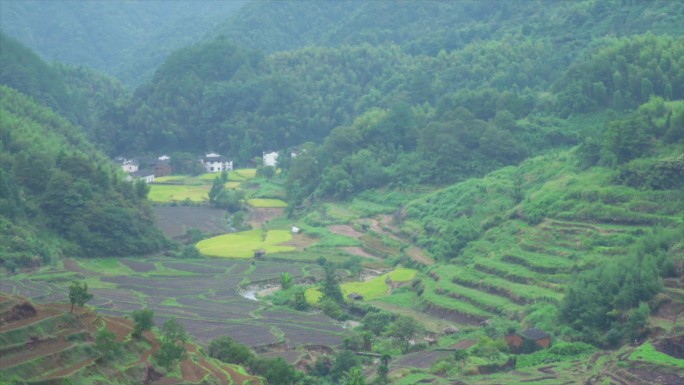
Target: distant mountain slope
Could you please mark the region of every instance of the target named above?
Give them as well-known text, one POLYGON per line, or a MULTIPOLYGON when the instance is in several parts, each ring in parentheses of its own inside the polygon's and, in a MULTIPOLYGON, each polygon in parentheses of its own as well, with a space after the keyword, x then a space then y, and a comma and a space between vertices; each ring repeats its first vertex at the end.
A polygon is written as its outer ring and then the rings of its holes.
POLYGON ((90 66, 118 77, 129 84, 137 84, 150 76, 156 66, 160 64, 169 52, 197 41, 235 10, 244 4, 245 0, 223 1, 71 1, 31 1, 3 0, 0 16, 3 31, 17 39, 49 60, 55 60, 69 64, 90 66))
POLYGON ((570 2, 556 1, 504 1, 490 0, 444 1, 401 1, 385 0, 363 1, 251 1, 239 10, 215 31, 215 35, 223 35, 243 45, 269 52, 287 50, 305 46, 339 46, 344 44, 401 45, 408 53, 435 55, 441 50, 459 49, 473 42, 500 38, 507 35, 549 38, 566 52, 571 48, 585 47, 598 35, 620 36, 650 32, 658 34, 681 35, 683 30, 680 22, 684 16, 683 3, 666 0, 639 2, 618 0, 589 2, 585 1, 570 2))

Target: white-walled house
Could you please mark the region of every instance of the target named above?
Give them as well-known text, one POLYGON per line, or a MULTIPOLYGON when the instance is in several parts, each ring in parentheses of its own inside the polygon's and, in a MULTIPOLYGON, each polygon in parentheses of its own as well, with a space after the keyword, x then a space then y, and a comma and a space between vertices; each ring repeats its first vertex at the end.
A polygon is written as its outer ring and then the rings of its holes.
POLYGON ((263 166, 277 167, 277 162, 278 154, 277 152, 273 152, 267 153, 263 152, 263 166))
POLYGON ((201 158, 201 162, 206 172, 211 172, 233 171, 233 161, 226 158, 218 154, 214 153, 209 153, 201 158))
POLYGON ((151 183, 154 182, 155 178, 154 170, 150 169, 145 169, 139 171, 131 172, 127 175, 126 179, 129 181, 139 180, 143 180, 147 183, 151 183))

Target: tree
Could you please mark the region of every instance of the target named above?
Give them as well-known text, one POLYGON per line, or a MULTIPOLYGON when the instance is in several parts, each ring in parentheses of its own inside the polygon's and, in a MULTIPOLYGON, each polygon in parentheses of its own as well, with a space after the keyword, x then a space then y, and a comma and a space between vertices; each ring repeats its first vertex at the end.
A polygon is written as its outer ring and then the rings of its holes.
POLYGON ((419 332, 419 325, 413 318, 406 316, 399 316, 396 321, 391 324, 387 332, 388 336, 392 337, 398 340, 401 344, 402 352, 406 353, 409 349, 409 342, 419 332))
POLYGON ((343 303, 343 295, 340 287, 338 282, 339 280, 335 272, 335 267, 330 264, 326 264, 322 267, 324 267, 325 276, 323 284, 322 291, 324 297, 338 303, 343 303))
POLYGON ((294 282, 292 276, 289 272, 284 272, 280 274, 280 279, 281 289, 286 290, 293 286, 294 282))
POLYGON ((373 384, 376 385, 385 385, 389 383, 388 372, 389 374, 389 361, 391 360, 391 356, 386 353, 381 356, 380 363, 377 369, 377 376, 373 384))
POLYGON ((358 367, 354 367, 345 373, 341 384, 346 385, 366 385, 365 379, 365 375, 358 367))
POLYGON ((292 306, 297 310, 302 311, 308 310, 309 306, 308 302, 307 302, 304 288, 299 287, 295 292, 293 302, 292 306))
POLYGON ((183 326, 176 321, 174 317, 165 322, 161 329, 161 345, 159 350, 155 355, 160 365, 169 368, 174 361, 182 358, 186 350, 185 343, 187 339, 187 335, 183 326))
POLYGON ((106 360, 118 355, 121 349, 121 344, 116 342, 116 335, 111 331, 104 326, 97 331, 96 338, 95 347, 101 354, 103 359, 106 360))
POLYGON ((346 373, 359 364, 359 360, 357 356, 350 350, 342 350, 335 354, 333 365, 331 369, 331 374, 334 380, 338 380, 344 377, 346 373))
POLYGON ((250 369, 256 374, 265 377, 269 385, 290 385, 294 384, 297 377, 297 373, 292 365, 289 365, 281 356, 274 359, 262 358, 255 359, 250 365, 250 369))
POLYGON ((392 319, 392 314, 387 312, 381 311, 375 312, 370 312, 365 315, 361 321, 362 325, 362 328, 371 332, 376 336, 381 335, 387 328, 390 324, 392 319))
POLYGON ((150 330, 154 325, 154 311, 148 308, 139 310, 133 311, 132 316, 135 324, 132 332, 132 336, 136 339, 141 339, 143 331, 150 330))
POLYGON ((210 342, 208 349, 208 354, 212 357, 218 359, 223 362, 239 365, 249 365, 254 360, 255 356, 246 346, 239 343, 229 336, 222 336, 210 342))
POLYGON ((71 309, 70 311, 72 314, 75 303, 82 307, 87 302, 94 296, 88 292, 88 288, 87 283, 84 282, 83 284, 77 281, 73 281, 69 288, 69 297, 71 305, 71 309))

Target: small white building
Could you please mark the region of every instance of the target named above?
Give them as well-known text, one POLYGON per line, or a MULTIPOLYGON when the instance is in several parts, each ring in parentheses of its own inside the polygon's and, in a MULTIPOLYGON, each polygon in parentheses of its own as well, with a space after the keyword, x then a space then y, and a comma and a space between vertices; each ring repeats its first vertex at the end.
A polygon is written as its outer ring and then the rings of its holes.
POLYGON ((226 158, 218 154, 214 153, 207 153, 201 160, 201 162, 206 171, 212 173, 216 172, 229 171, 233 171, 233 161, 226 158))
POLYGON ((145 169, 143 170, 131 172, 126 176, 126 180, 131 181, 139 180, 143 180, 147 183, 151 183, 154 182, 155 178, 154 170, 150 169, 145 169))
POLYGON ((163 161, 167 161, 171 159, 169 156, 165 155, 160 155, 162 156, 158 157, 158 160, 163 161))
POLYGON ((278 153, 276 152, 270 152, 268 153, 264 152, 263 155, 263 166, 277 167, 277 163, 278 153))

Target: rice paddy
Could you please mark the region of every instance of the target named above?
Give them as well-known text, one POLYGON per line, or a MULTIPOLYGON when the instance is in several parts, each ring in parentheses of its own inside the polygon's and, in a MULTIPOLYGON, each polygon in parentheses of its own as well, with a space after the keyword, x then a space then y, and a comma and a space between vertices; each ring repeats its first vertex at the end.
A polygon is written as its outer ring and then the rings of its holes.
POLYGON ((292 251, 295 247, 279 245, 292 239, 291 233, 286 230, 270 230, 265 233, 260 229, 236 233, 226 234, 211 238, 198 242, 196 246, 201 253, 207 256, 229 258, 250 258, 254 256, 254 252, 258 250, 264 250, 266 253, 292 251))

